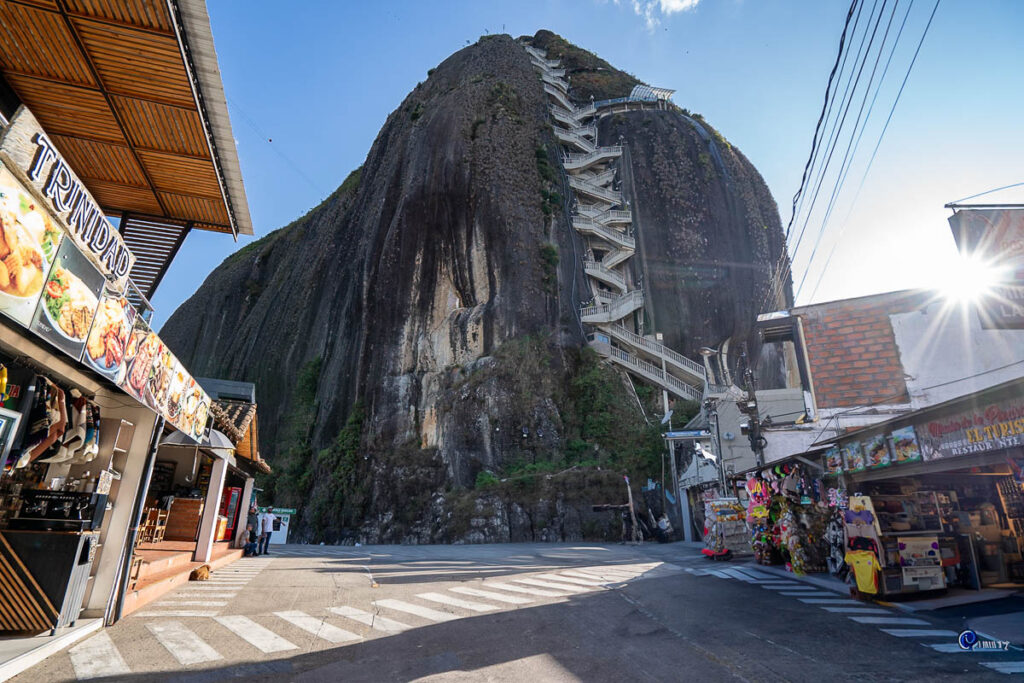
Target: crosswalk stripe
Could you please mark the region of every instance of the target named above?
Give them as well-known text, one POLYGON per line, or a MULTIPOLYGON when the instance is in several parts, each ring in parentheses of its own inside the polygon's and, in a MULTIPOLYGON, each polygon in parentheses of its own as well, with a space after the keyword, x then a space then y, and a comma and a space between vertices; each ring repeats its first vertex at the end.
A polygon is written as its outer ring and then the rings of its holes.
POLYGON ((557 584, 565 583, 575 587, 582 586, 590 588, 603 586, 603 583, 596 581, 588 581, 569 577, 565 577, 555 574, 539 574, 535 576, 541 579, 554 581, 557 584))
POLYGON ((184 666, 218 660, 223 658, 218 652, 192 631, 179 622, 175 621, 167 622, 151 622, 146 624, 147 628, 166 649, 184 666))
POLYGON ((184 610, 175 610, 148 610, 134 614, 133 616, 148 618, 159 617, 214 617, 220 612, 216 611, 184 610))
POLYGON ((619 582, 623 582, 631 580, 637 576, 633 573, 617 571, 609 569, 607 570, 596 568, 589 568, 587 569, 580 569, 579 572, 594 578, 601 579, 610 579, 619 582))
POLYGON ((69 654, 76 676, 80 680, 91 678, 129 674, 130 670, 106 631, 101 631, 95 635, 70 649, 69 654))
POLYGON ((574 576, 569 576, 562 574, 542 574, 538 575, 538 578, 542 578, 565 582, 586 586, 597 587, 605 585, 606 581, 584 579, 574 576))
POLYGON ((297 646, 245 616, 235 615, 237 616, 223 616, 215 617, 216 621, 253 646, 265 653, 270 653, 298 649, 297 646))
POLYGON ((523 584, 562 591, 568 593, 581 593, 588 592, 588 589, 582 587, 572 586, 565 584, 558 584, 547 581, 529 578, 511 579, 513 582, 523 584))
POLYGON ((851 616, 850 619, 859 623, 866 624, 872 624, 909 625, 930 625, 926 620, 911 618, 895 617, 851 616))
POLYGON ((389 609, 405 612, 435 622, 443 622, 458 619, 456 615, 444 612, 402 601, 393 599, 383 599, 372 602, 374 604, 389 609))
POLYGON ((190 584, 186 587, 182 587, 183 590, 208 591, 218 591, 229 590, 232 588, 225 586, 209 585, 211 586, 203 585, 192 585, 190 584))
POLYGON ((713 570, 708 570, 708 574, 717 578, 728 580, 734 578, 729 575, 723 570, 719 569, 711 569, 713 570))
POLYGON ((836 598, 817 598, 811 597, 809 598, 798 598, 799 601, 809 604, 830 605, 840 605, 863 606, 865 603, 850 599, 836 598))
POLYGON ((789 591, 784 591, 777 593, 782 596, 797 597, 825 597, 834 596, 837 594, 826 591, 797 591, 793 592, 789 591))
POLYGON ((743 572, 739 570, 734 568, 722 570, 722 571, 733 578, 747 583, 754 583, 756 580, 753 578, 748 576, 743 572))
POLYGON ((371 627, 376 630, 388 633, 399 633, 411 628, 409 625, 368 612, 350 607, 344 606, 342 607, 330 607, 328 610, 340 616, 353 620, 371 627))
POLYGON ((765 581, 757 584, 764 588, 785 588, 797 586, 801 586, 802 584, 792 581, 775 580, 771 581, 765 581))
POLYGON ((877 608, 840 607, 822 606, 822 609, 830 612, 848 615, 851 614, 889 614, 888 610, 877 608))
POLYGON ((611 582, 621 582, 614 577, 606 578, 593 576, 582 572, 568 570, 570 571, 563 571, 560 573, 564 576, 569 577, 569 576, 584 579, 600 581, 602 585, 611 582))
POLYGON ((532 588, 527 588, 499 582, 488 582, 483 585, 489 588, 494 588, 511 592, 531 595, 541 597, 564 597, 564 593, 560 593, 532 588))
POLYGON ((417 594, 417 597, 429 601, 461 608, 480 613, 496 610, 495 606, 483 603, 465 600, 459 598, 451 597, 441 593, 431 592, 417 594))
POLYGON ((180 606, 185 605, 210 607, 219 606, 225 606, 229 603, 225 601, 214 601, 192 600, 166 600, 154 603, 154 606, 180 606))
POLYGON ((181 592, 174 593, 174 597, 179 598, 233 598, 238 594, 236 590, 231 592, 201 592, 197 593, 181 592))
POLYGON ((810 586, 803 586, 798 584, 790 585, 775 585, 759 584, 763 589, 772 590, 808 591, 817 591, 817 588, 810 586))
POLYGON ((1005 661, 1001 662, 986 662, 981 664, 995 670, 1000 673, 1007 674, 1017 674, 1024 673, 1024 661, 1005 661))
POLYGON ((356 640, 362 640, 361 636, 354 633, 334 626, 300 611, 284 611, 273 613, 277 616, 305 631, 332 643, 350 642, 356 640))
POLYGON ((744 567, 739 567, 736 569, 756 579, 769 580, 780 580, 777 575, 752 568, 744 567))
POLYGON ((467 587, 457 586, 449 589, 451 591, 476 597, 486 598, 510 604, 525 604, 532 603, 533 599, 516 596, 505 595, 491 591, 481 590, 467 587))
POLYGON ((951 630, 933 629, 894 629, 884 628, 880 630, 895 637, 954 637, 959 636, 957 632, 951 630))

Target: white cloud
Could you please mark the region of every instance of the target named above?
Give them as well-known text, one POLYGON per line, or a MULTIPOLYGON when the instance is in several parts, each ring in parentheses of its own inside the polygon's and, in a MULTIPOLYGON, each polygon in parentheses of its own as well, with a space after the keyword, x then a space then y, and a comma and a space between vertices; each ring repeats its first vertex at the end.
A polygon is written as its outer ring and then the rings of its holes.
POLYGON ((680 12, 691 11, 697 7, 701 0, 632 0, 632 7, 636 15, 642 17, 648 30, 652 30, 659 25, 663 16, 668 16, 680 12))

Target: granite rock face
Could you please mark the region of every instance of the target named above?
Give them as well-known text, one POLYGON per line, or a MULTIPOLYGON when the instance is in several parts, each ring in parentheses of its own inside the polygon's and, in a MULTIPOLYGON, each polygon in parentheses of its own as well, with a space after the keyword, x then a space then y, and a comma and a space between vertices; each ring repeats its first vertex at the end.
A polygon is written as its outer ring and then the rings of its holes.
MULTIPOLYGON (((489 36, 445 59, 389 116, 363 164, 320 207, 228 257, 164 325, 161 335, 193 374, 256 382, 260 414, 260 449, 281 477, 288 476, 307 511, 299 519, 298 538, 403 542, 577 539, 618 535, 618 521, 590 512, 591 503, 617 502, 619 475, 571 471, 563 480, 481 491, 479 477, 524 463, 594 463, 605 451, 579 411, 579 374, 594 363, 581 353, 585 335, 575 312, 589 291, 581 268, 582 240, 571 231, 544 90, 526 52, 509 36, 489 36)), ((745 341, 768 280, 764 264, 779 257, 783 247, 776 205, 756 170, 737 150, 713 138, 723 165, 704 163, 710 148, 693 121, 677 111, 630 112, 601 120, 601 141, 622 137, 629 148, 630 167, 619 174, 638 214, 639 250, 634 267, 649 293, 646 323, 684 354, 727 338, 745 341)), ((579 100, 625 95, 638 81, 544 30, 532 40, 554 57, 562 49, 579 100)), ((621 392, 618 422, 648 429, 627 385, 603 365, 608 392, 621 392)))

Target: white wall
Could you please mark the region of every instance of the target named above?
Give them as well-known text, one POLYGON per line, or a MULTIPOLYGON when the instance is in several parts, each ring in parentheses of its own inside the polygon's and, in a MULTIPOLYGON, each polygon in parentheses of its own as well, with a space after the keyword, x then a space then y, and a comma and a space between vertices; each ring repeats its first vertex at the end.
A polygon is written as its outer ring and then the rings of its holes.
POLYGON ((891 315, 890 319, 905 373, 912 408, 917 409, 966 395, 1024 376, 1024 330, 987 330, 981 328, 976 309, 935 302, 917 311, 891 315))

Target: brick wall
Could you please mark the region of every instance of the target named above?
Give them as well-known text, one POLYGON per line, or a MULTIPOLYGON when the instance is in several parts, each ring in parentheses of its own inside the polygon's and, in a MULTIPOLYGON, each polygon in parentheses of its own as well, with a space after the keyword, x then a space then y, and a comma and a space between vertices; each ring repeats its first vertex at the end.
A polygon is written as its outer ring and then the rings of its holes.
POLYGON ((847 407, 877 404, 905 403, 909 401, 903 370, 889 318, 890 314, 914 310, 924 305, 931 295, 917 291, 891 293, 802 307, 794 310, 802 320, 816 402, 819 408, 847 407))

